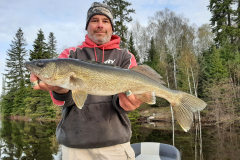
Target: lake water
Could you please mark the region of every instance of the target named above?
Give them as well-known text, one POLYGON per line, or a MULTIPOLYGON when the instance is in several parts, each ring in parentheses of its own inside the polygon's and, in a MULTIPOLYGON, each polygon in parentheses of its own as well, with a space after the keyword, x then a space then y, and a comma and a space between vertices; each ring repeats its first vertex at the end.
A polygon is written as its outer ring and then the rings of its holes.
MULTIPOLYGON (((15 159, 28 160, 61 160, 61 151, 60 146, 57 142, 55 136, 55 130, 58 122, 34 122, 14 121, 2 120, 0 123, 0 154, 1 160, 11 160, 15 159)), ((200 159, 209 160, 240 160, 240 126, 239 122, 234 124, 222 124, 202 126, 202 140, 200 139, 199 130, 197 133, 194 125, 188 133, 184 132, 177 124, 174 133, 174 141, 175 145, 180 151, 182 156, 182 160, 202 160, 200 159)), ((173 145, 173 135, 171 123, 161 123, 157 122, 152 124, 144 123, 133 123, 132 125, 133 135, 130 143, 145 142, 157 142, 169 144, 173 145)))

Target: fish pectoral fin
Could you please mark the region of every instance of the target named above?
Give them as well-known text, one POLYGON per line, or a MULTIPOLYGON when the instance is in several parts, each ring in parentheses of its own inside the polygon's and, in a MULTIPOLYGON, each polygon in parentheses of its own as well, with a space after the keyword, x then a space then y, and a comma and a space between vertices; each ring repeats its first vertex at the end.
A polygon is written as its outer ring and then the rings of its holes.
POLYGON ((155 92, 145 92, 147 93, 139 94, 138 94, 134 96, 143 102, 150 104, 155 104, 156 102, 155 92))
POLYGON ((87 98, 87 94, 88 95, 85 91, 73 90, 72 91, 72 97, 75 103, 78 108, 82 109, 83 106, 87 98))

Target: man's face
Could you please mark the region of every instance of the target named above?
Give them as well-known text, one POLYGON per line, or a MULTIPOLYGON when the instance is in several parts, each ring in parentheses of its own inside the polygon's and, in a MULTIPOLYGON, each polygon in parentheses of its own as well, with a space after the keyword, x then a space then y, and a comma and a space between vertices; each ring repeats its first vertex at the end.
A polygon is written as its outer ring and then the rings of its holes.
POLYGON ((111 40, 112 32, 113 34, 111 23, 109 19, 106 16, 102 15, 95 15, 90 19, 87 30, 89 39, 91 39, 95 44, 100 45, 104 44, 110 41, 111 40))

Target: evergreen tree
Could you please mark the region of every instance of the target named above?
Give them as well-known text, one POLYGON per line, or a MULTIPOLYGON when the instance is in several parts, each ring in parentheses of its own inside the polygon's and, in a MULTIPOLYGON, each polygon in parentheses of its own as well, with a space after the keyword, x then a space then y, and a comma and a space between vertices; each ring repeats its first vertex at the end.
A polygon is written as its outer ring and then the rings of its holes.
POLYGON ((19 88, 24 86, 25 76, 26 70, 24 66, 25 60, 26 62, 25 57, 27 56, 27 52, 25 48, 25 47, 27 44, 27 43, 23 35, 21 28, 19 28, 14 39, 10 45, 12 49, 8 49, 7 53, 8 57, 6 60, 6 68, 8 68, 4 70, 8 73, 5 74, 7 86, 7 90, 15 89, 15 90, 19 88))
POLYGON ((206 60, 205 67, 205 79, 209 84, 210 85, 215 82, 219 82, 224 79, 228 77, 229 75, 229 73, 227 69, 225 63, 224 65, 224 60, 225 59, 221 58, 220 53, 222 49, 217 49, 214 47, 211 51, 207 53, 209 55, 205 55, 205 62, 206 60))
POLYGON ((232 44, 234 40, 234 33, 236 28, 233 24, 233 19, 235 11, 233 10, 232 5, 236 2, 233 0, 210 0, 210 4, 208 7, 212 14, 212 18, 210 19, 212 27, 212 30, 216 37, 215 38, 216 45, 220 46, 226 42, 224 41, 228 41, 232 44))
POLYGON ((50 32, 48 39, 49 40, 48 43, 48 47, 50 48, 48 48, 50 55, 50 57, 51 59, 59 57, 58 56, 58 55, 56 51, 56 48, 57 44, 56 46, 57 42, 56 37, 55 37, 53 32, 50 32))
POLYGON ((33 50, 34 51, 30 50, 30 56, 29 60, 31 61, 35 59, 49 59, 51 57, 49 51, 49 49, 47 43, 44 42, 45 38, 43 33, 41 29, 40 29, 38 34, 37 35, 37 39, 35 39, 33 46, 33 50))
POLYGON ((129 42, 128 48, 129 52, 130 52, 134 55, 137 62, 139 62, 139 57, 134 45, 133 36, 132 38, 132 33, 131 31, 129 42))
POLYGON ((151 67, 156 70, 158 70, 158 67, 157 66, 159 63, 160 58, 159 55, 156 50, 153 37, 152 36, 150 43, 150 47, 147 51, 148 55, 148 60, 147 64, 151 67))
MULTIPOLYGON (((234 79, 235 75, 235 66, 232 65, 240 51, 240 46, 239 42, 240 38, 240 27, 239 21, 240 7, 239 5, 240 1, 232 0, 211 0, 210 3, 209 8, 212 13, 212 17, 211 20, 213 29, 212 30, 215 34, 215 39, 214 39, 217 47, 219 48, 219 52, 222 63, 228 69, 230 81, 233 81, 230 79, 234 79)), ((238 80, 237 83, 236 81, 234 85, 235 85, 239 84, 238 80)))
POLYGON ((238 3, 237 10, 235 12, 235 17, 233 21, 237 24, 239 30, 240 28, 240 1, 238 0, 237 3, 238 3))
POLYGON ((13 105, 13 101, 15 96, 15 92, 13 91, 14 92, 10 91, 14 89, 11 89, 6 95, 2 96, 2 99, 0 104, 1 106, 1 113, 3 113, 3 115, 10 115, 12 113, 13 105))
MULTIPOLYGON (((34 90, 31 88, 27 88, 27 90, 26 94, 30 94, 32 96, 26 96, 23 103, 24 107, 24 113, 25 114, 29 117, 34 118, 34 119, 38 117, 44 117, 48 116, 48 110, 52 104, 52 102, 48 92, 39 90, 34 90)), ((45 39, 42 30, 40 29, 38 35, 37 33, 37 38, 34 42, 33 47, 34 48, 30 55, 30 60, 37 59, 45 59, 54 58, 56 51, 56 41, 54 36, 52 32, 50 33, 49 38, 49 42, 48 44, 44 42, 45 39)), ((15 99, 16 102, 19 99, 15 99)), ((17 112, 23 113, 23 112, 19 111, 17 112)))
POLYGON ((2 90, 1 97, 5 95, 6 93, 5 81, 5 77, 3 75, 2 80, 2 90))
POLYGON ((237 49, 237 50, 240 54, 240 1, 238 0, 238 4, 237 9, 234 13, 235 17, 233 19, 234 22, 236 27, 237 27, 235 34, 235 38, 234 40, 236 41, 234 41, 236 45, 237 49))
POLYGON ((126 48, 127 46, 127 42, 126 35, 128 28, 125 23, 126 22, 130 22, 132 21, 132 17, 131 16, 127 16, 131 13, 135 13, 135 10, 133 9, 128 9, 127 7, 132 5, 131 3, 123 0, 104 0, 103 3, 105 3, 111 7, 113 12, 113 16, 115 20, 114 22, 114 26, 115 34, 121 37, 121 42, 120 46, 123 48, 126 48))

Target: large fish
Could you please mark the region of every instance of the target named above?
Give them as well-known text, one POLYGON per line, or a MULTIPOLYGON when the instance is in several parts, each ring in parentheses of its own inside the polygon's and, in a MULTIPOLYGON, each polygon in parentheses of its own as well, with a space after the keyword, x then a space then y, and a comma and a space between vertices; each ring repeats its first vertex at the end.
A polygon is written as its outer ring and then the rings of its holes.
POLYGON ((117 94, 123 92, 130 90, 135 96, 144 102, 151 104, 155 104, 155 96, 163 98, 170 102, 174 110, 177 119, 183 130, 187 132, 190 128, 193 122, 193 113, 203 110, 207 104, 200 99, 187 93, 170 89, 162 85, 161 76, 154 70, 148 66, 144 65, 140 65, 129 69, 123 69, 118 67, 107 65, 92 61, 79 61, 81 60, 66 58, 68 59, 45 59, 26 62, 25 65, 27 69, 38 77, 47 84, 54 86, 59 86, 71 90, 73 99, 78 108, 82 108, 86 99, 88 94, 95 95, 100 95, 104 96, 117 94))

